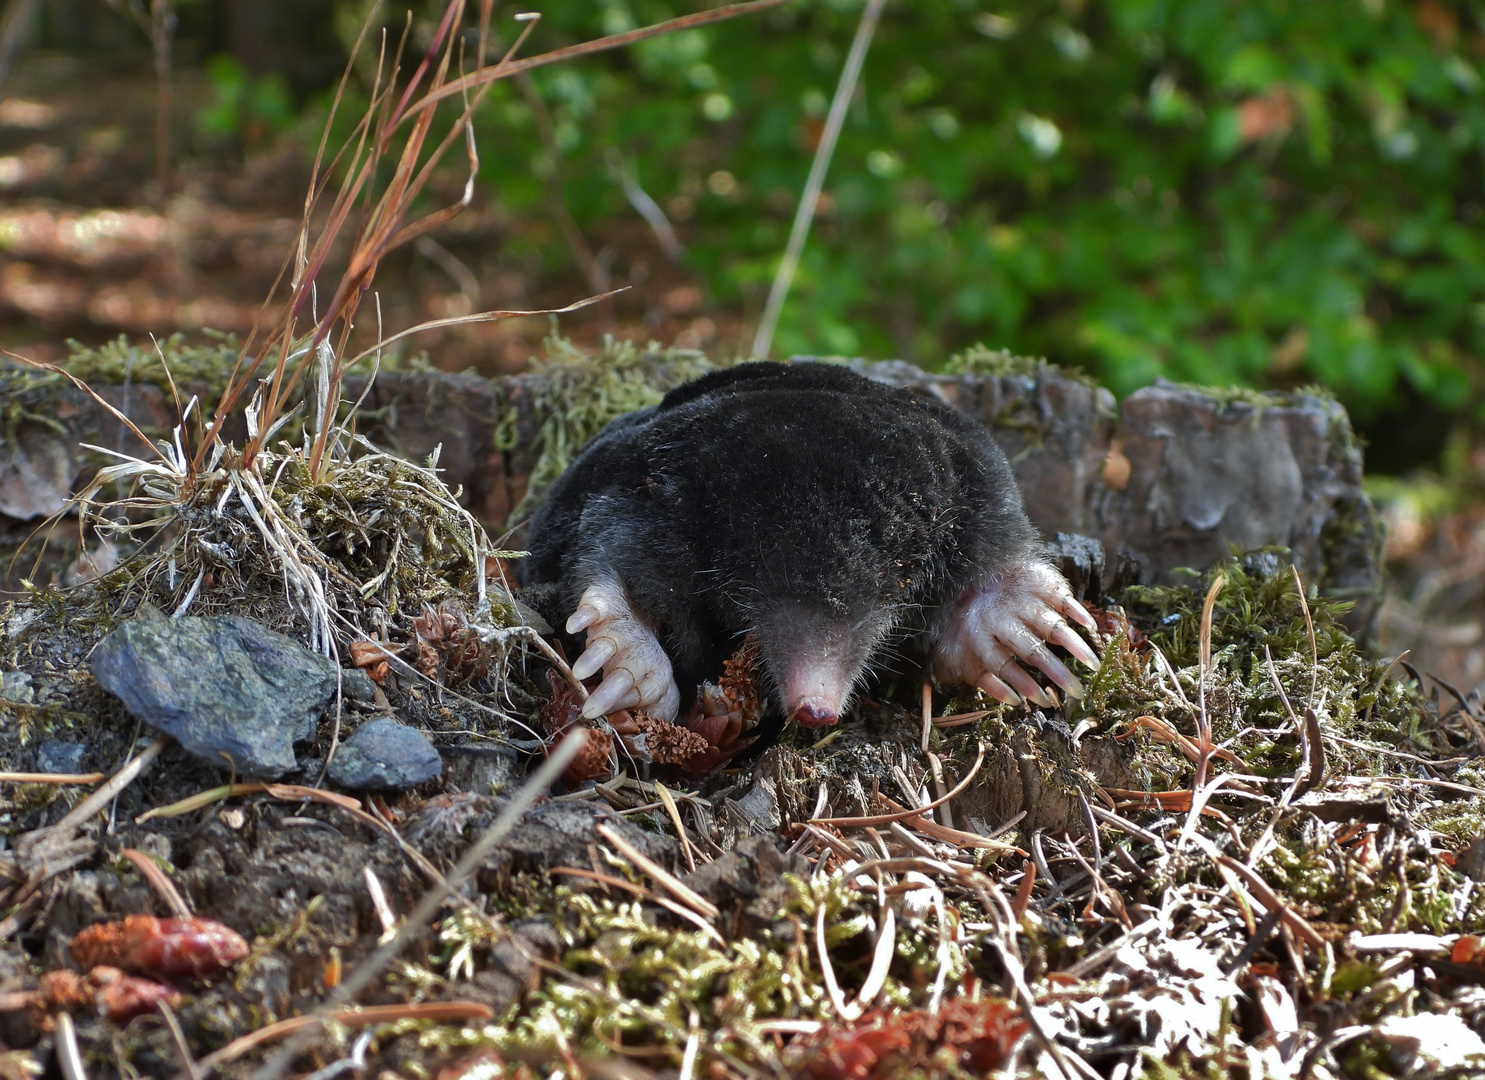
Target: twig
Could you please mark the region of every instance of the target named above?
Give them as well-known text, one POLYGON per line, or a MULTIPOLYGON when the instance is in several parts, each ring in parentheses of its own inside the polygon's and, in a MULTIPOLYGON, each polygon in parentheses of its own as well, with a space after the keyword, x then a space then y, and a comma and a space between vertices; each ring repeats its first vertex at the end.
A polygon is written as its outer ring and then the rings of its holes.
POLYGON ((609 874, 575 867, 555 867, 548 873, 583 878, 626 891, 647 901, 655 903, 691 923, 721 947, 725 948, 727 943, 716 929, 693 910, 633 883, 609 874))
POLYGON ((887 814, 857 817, 813 818, 809 822, 818 825, 832 825, 840 827, 860 827, 884 825, 920 816, 947 803, 966 789, 978 773, 985 759, 986 747, 982 741, 979 745, 976 762, 962 780, 956 786, 941 797, 918 808, 900 810, 887 814))
POLYGON ((191 1080, 200 1080, 201 1072, 192 1055, 184 1033, 174 1012, 163 999, 155 1003, 157 1009, 169 1030, 181 1060, 183 1074, 191 1080))
POLYGON ((753 344, 752 357, 767 360, 774 332, 801 256, 816 209, 833 153, 848 110, 873 33, 886 0, 868 0, 841 74, 791 229, 785 251, 777 271, 753 344))
POLYGON ((461 94, 501 79, 510 78, 533 69, 604 51, 623 47, 666 34, 752 14, 782 5, 788 0, 750 0, 676 18, 634 30, 611 35, 559 49, 520 61, 510 61, 452 81, 433 92, 407 110, 406 117, 410 118, 437 105, 443 99, 461 94))
POLYGON ((54 825, 21 838, 16 847, 24 854, 34 853, 44 845, 59 845, 66 842, 86 820, 105 807, 152 763, 171 741, 169 736, 160 736, 69 813, 54 825))
MULTIPOLYGON (((337 1009, 323 1019, 345 1026, 367 1027, 404 1020, 415 1020, 427 1022, 455 1022, 463 1020, 490 1020, 494 1011, 488 1004, 466 1001, 443 1001, 337 1009)), ((240 1058, 259 1046, 285 1036, 317 1027, 325 1021, 318 1016, 297 1016, 273 1023, 238 1038, 198 1062, 203 1075, 240 1058)))
POLYGON ((689 870, 695 872, 696 866, 693 848, 682 820, 676 803, 670 792, 660 781, 656 780, 653 785, 659 799, 663 804, 676 829, 689 870))

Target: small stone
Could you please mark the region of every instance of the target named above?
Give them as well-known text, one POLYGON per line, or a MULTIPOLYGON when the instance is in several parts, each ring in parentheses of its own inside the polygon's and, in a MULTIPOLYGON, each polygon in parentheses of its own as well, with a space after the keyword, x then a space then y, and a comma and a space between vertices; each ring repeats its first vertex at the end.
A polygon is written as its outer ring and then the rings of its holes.
POLYGON ((376 684, 364 669, 347 669, 342 672, 342 688, 344 696, 354 701, 365 703, 370 703, 375 701, 376 684))
POLYGON ((526 779, 520 756, 513 748, 502 746, 478 745, 449 748, 444 751, 446 770, 446 786, 481 795, 500 795, 514 790, 526 779))
POLYGON ((0 672, 0 698, 9 701, 22 704, 28 704, 34 701, 35 693, 32 683, 32 676, 27 673, 19 671, 0 672))
POLYGON ((341 746, 329 766, 328 775, 337 785, 356 790, 405 790, 436 778, 442 773, 443 764, 440 755, 420 731, 380 716, 360 726, 341 746))
POLYGON ((275 778, 296 767, 292 744, 312 738, 323 708, 336 689, 336 668, 332 660, 309 651, 290 638, 237 615, 173 619, 146 616, 134 619, 104 638, 95 651, 90 667, 101 686, 120 697, 128 710, 143 722, 176 738, 187 751, 211 764, 252 776, 275 778))
POLYGON ((47 773, 70 774, 82 774, 87 748, 84 744, 56 739, 45 739, 37 747, 36 756, 38 771, 47 773))

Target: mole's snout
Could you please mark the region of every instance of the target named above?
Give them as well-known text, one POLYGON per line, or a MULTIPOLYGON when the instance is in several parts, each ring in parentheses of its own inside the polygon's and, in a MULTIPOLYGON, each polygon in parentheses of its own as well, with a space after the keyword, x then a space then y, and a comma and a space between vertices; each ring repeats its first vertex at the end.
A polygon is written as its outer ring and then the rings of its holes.
POLYGON ((805 728, 817 728, 836 724, 839 718, 838 711, 825 704, 809 701, 798 703, 788 718, 805 728))
POLYGON ((779 608, 756 628, 764 665, 773 682, 785 717, 805 728, 818 728, 836 724, 845 712, 870 657, 884 630, 875 619, 843 619, 798 604, 779 608))

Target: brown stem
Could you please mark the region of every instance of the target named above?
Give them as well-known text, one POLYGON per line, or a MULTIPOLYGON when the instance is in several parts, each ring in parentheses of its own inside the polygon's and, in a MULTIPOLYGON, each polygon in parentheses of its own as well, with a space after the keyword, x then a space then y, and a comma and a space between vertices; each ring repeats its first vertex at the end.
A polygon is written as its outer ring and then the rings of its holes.
POLYGON ((151 0, 150 36, 152 40, 157 81, 156 152, 156 175, 162 201, 168 195, 170 188, 170 137, 173 94, 172 79, 172 40, 175 21, 173 0, 151 0))

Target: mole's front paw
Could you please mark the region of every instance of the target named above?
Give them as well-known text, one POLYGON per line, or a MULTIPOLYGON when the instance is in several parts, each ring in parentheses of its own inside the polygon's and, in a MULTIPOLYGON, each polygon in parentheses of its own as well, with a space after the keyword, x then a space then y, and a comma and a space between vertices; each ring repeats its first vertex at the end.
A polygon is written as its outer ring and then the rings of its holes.
POLYGON ((940 681, 978 686, 1000 701, 1018 703, 1023 697, 1047 708, 1056 702, 1020 665, 1020 661, 1036 667, 1073 698, 1083 696, 1080 680, 1047 648, 1047 643, 1059 645, 1086 666, 1097 669, 1099 658, 1065 621, 1064 615, 1090 630, 1097 628, 1090 614, 1076 601, 1062 576, 1050 564, 1032 560, 1004 570, 963 596, 934 649, 934 670, 940 681))
POLYGON ((573 674, 583 680, 603 670, 604 678, 585 705, 581 716, 593 720, 623 709, 641 709, 661 719, 674 722, 679 713, 679 693, 673 678, 671 664, 655 634, 635 616, 617 579, 601 577, 585 590, 576 609, 565 624, 568 634, 587 629, 586 649, 572 666, 573 674))

